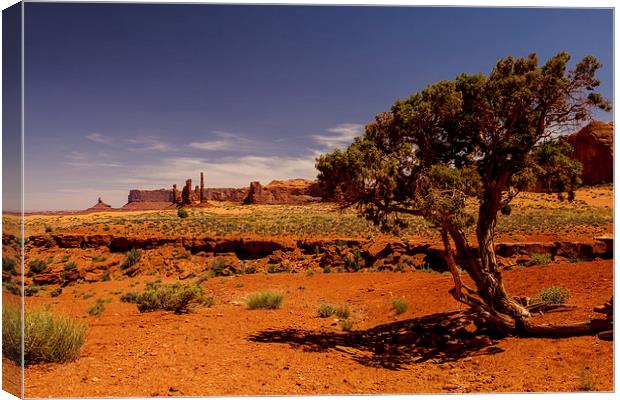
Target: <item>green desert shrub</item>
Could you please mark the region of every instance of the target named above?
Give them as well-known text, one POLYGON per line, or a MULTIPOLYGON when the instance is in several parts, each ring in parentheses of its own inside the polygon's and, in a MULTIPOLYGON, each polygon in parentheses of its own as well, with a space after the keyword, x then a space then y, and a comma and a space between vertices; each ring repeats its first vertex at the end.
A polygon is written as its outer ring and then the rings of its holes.
POLYGON ((77 263, 73 261, 64 265, 64 270, 67 271, 72 270, 77 268, 77 263))
POLYGON ((12 257, 3 256, 2 259, 2 270, 8 272, 15 275, 16 271, 17 263, 15 259, 11 258, 12 257))
POLYGON ((551 256, 548 254, 532 254, 527 264, 531 266, 536 265, 545 265, 550 263, 551 261, 551 256))
POLYGON ((24 295, 27 296, 32 296, 38 294, 42 287, 38 285, 34 284, 30 284, 24 288, 24 295))
POLYGON ((121 302, 130 303, 136 303, 139 295, 137 292, 133 291, 129 292, 127 292, 125 293, 120 296, 120 300, 121 302))
POLYGON ((21 294, 21 289, 15 282, 9 281, 8 282, 4 282, 3 285, 6 291, 14 295, 20 296, 21 294))
POLYGON ((62 288, 55 288, 50 294, 51 297, 59 297, 62 292, 62 288))
POLYGON ((138 295, 136 301, 139 312, 148 312, 158 310, 174 311, 176 313, 188 313, 193 305, 201 304, 209 306, 213 304, 213 299, 204 295, 201 286, 190 284, 182 284, 177 282, 172 284, 154 284, 148 285, 146 290, 138 295))
POLYGON ((353 321, 352 321, 348 319, 344 319, 345 320, 341 320, 339 323, 340 326, 343 331, 348 332, 352 330, 354 324, 353 321))
POLYGON ((129 268, 138 263, 141 257, 141 255, 140 251, 134 248, 131 249, 131 250, 126 253, 126 257, 120 267, 123 271, 129 268))
POLYGON ((358 271, 362 268, 362 261, 361 252, 359 249, 355 248, 352 253, 354 254, 351 256, 347 255, 344 259, 345 266, 349 269, 351 269, 357 272, 358 271))
POLYGON ((42 260, 37 259, 29 261, 28 265, 29 269, 29 273, 30 275, 34 274, 38 274, 41 273, 47 269, 48 267, 47 263, 42 260))
POLYGON ((405 312, 406 312, 409 307, 409 305, 405 299, 403 298, 395 298, 397 299, 392 299, 391 302, 393 308, 396 314, 401 314, 405 312))
POLYGON ((92 316, 98 316, 102 314, 105 310, 105 304, 104 306, 105 301, 102 299, 96 299, 95 304, 88 308, 87 313, 92 316))
POLYGON ((220 276, 226 268, 226 261, 222 258, 216 258, 212 264, 212 270, 214 275, 216 276, 220 276))
POLYGON ((342 319, 346 319, 349 318, 350 314, 350 310, 349 310, 348 306, 344 305, 345 306, 341 306, 336 309, 335 313, 338 317, 342 319))
POLYGON ((189 215, 188 211, 184 208, 180 208, 177 213, 177 215, 178 217, 183 219, 188 217, 189 215))
POLYGON ((564 287, 556 286, 550 286, 552 287, 543 288, 539 293, 537 297, 540 301, 548 302, 554 304, 562 304, 566 302, 570 296, 570 291, 564 287))
POLYGON ((336 307, 330 304, 326 303, 323 303, 319 308, 317 312, 319 317, 324 318, 330 317, 332 315, 336 313, 336 307))
POLYGON ((250 295, 246 301, 247 309, 258 309, 262 308, 271 309, 276 309, 280 308, 283 302, 284 298, 282 294, 274 292, 268 291, 261 292, 257 292, 250 295))
MULTIPOLYGON (((24 360, 26 365, 40 363, 58 362, 59 363, 69 361, 77 358, 85 340, 86 326, 73 317, 62 315, 54 315, 47 306, 26 310, 24 324, 24 360)), ((2 313, 3 324, 2 329, 3 355, 21 365, 21 348, 22 318, 21 309, 18 305, 3 304, 2 313)))

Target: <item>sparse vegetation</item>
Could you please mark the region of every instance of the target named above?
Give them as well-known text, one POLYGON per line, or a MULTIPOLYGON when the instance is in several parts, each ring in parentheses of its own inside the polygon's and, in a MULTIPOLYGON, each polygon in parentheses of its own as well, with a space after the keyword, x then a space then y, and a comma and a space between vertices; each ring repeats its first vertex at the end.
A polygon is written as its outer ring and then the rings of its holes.
MULTIPOLYGON (((85 325, 72 317, 61 315, 54 315, 47 306, 26 310, 24 324, 24 361, 26 365, 41 363, 55 362, 59 363, 69 361, 77 358, 84 342, 86 331, 85 325)), ((21 365, 22 312, 20 306, 4 303, 2 310, 2 324, 3 355, 21 365)))
POLYGON ((43 272, 48 269, 48 264, 44 261, 42 260, 37 259, 33 260, 30 260, 28 263, 29 271, 29 275, 38 274, 42 273, 43 272))
POLYGON ((2 259, 2 270, 8 272, 15 275, 16 271, 17 263, 15 259, 12 258, 7 256, 3 256, 2 259))
POLYGON ((188 217, 189 217, 189 215, 188 211, 184 208, 180 208, 179 210, 178 208, 177 215, 178 217, 184 219, 188 217))
POLYGON ((322 318, 326 318, 336 313, 336 307, 330 304, 326 303, 322 304, 321 304, 317 312, 318 312, 318 316, 322 318))
POLYGON ((548 302, 552 304, 563 304, 567 301, 570 296, 570 291, 564 287, 556 286, 550 286, 552 287, 543 288, 536 297, 541 301, 548 302))
POLYGON ((4 282, 3 285, 6 291, 14 295, 21 295, 21 289, 18 285, 11 281, 7 281, 9 282, 4 282))
POLYGON ((340 327, 343 331, 348 332, 352 330, 353 328, 354 322, 349 319, 344 319, 339 322, 340 327))
POLYGON ((205 296, 201 287, 194 284, 182 284, 178 282, 170 284, 149 283, 146 290, 138 295, 136 301, 139 312, 149 312, 159 310, 173 311, 176 313, 185 313, 190 312, 193 306, 201 304, 208 306, 213 305, 213 299, 209 296, 205 296))
POLYGON ((397 315, 405 312, 408 310, 409 306, 408 302, 403 298, 395 298, 391 300, 391 304, 393 309, 397 315))
POLYGON ((344 305, 339 307, 338 307, 335 312, 338 317, 342 319, 346 319, 349 318, 350 314, 350 310, 349 310, 348 306, 344 305))
POLYGON ((29 284, 31 285, 25 286, 24 291, 24 295, 27 296, 32 296, 38 294, 42 288, 42 286, 34 284, 29 284))
POLYGON ((284 298, 282 294, 274 292, 268 291, 264 291, 251 294, 246 300, 246 304, 248 309, 258 309, 262 308, 267 309, 277 309, 281 308, 284 298))
POLYGON ((125 270, 129 268, 138 263, 141 257, 141 255, 140 251, 134 248, 132 249, 126 253, 126 257, 122 264, 120 265, 121 270, 125 270))
POLYGON ((212 269, 214 276, 219 276, 223 274, 223 272, 226 268, 226 262, 223 258, 219 257, 213 261, 212 265, 212 269))
POLYGON ((528 265, 532 266, 537 265, 545 265, 550 263, 551 261, 551 256, 548 254, 532 254, 528 262, 528 265))
POLYGON ((120 296, 120 300, 121 302, 130 303, 136 303, 139 295, 138 292, 132 291, 124 293, 120 296))
POLYGON ((87 313, 92 316, 98 316, 102 314, 105 310, 105 305, 104 305, 106 301, 103 299, 96 299, 95 304, 88 308, 87 313))

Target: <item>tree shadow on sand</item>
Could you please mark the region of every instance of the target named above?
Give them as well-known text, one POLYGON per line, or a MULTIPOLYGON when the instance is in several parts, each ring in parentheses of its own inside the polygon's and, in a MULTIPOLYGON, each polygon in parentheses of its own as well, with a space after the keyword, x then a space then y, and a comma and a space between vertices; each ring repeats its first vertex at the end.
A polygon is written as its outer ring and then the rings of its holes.
POLYGON ((433 314, 417 318, 380 325, 369 329, 345 333, 340 333, 294 329, 267 329, 249 337, 250 341, 265 343, 281 343, 310 352, 322 352, 332 350, 350 354, 354 360, 364 365, 392 369, 402 369, 404 365, 432 360, 438 363, 454 361, 465 357, 502 352, 488 336, 482 336, 473 324, 471 316, 463 312, 450 312, 433 314))

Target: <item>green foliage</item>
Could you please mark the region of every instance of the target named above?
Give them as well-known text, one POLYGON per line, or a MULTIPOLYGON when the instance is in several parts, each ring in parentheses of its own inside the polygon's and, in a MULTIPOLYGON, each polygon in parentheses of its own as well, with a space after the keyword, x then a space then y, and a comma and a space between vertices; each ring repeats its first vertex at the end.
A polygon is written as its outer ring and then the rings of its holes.
POLYGON ((48 264, 44 261, 42 260, 36 259, 28 262, 29 271, 29 275, 38 274, 42 273, 43 272, 48 269, 48 264))
POLYGON ((120 297, 120 301, 122 302, 129 303, 137 303, 137 300, 139 295, 138 293, 134 291, 130 291, 130 292, 123 293, 120 297))
POLYGON ((338 322, 342 330, 346 332, 348 332, 352 331, 354 323, 350 320, 349 319, 345 319, 338 322))
POLYGON ((32 296, 38 294, 39 292, 42 288, 43 287, 35 284, 30 284, 24 288, 24 295, 27 296, 32 296))
POLYGON ((60 261, 64 263, 66 263, 70 258, 70 256, 66 254, 64 255, 63 255, 60 261))
POLYGON ((409 305, 407 301, 403 298, 396 298, 391 300, 392 307, 396 314, 401 314, 407 311, 409 307, 409 305))
POLYGON ((134 248, 133 248, 128 252, 126 253, 126 257, 121 266, 120 265, 121 270, 125 270, 131 267, 137 263, 138 263, 141 257, 141 255, 140 251, 134 248))
POLYGON ((543 288, 536 297, 541 301, 546 302, 553 304, 563 304, 567 301, 570 296, 570 291, 564 287, 556 286, 550 286, 552 287, 543 288))
POLYGON ((221 276, 226 268, 226 262, 223 258, 219 257, 213 261, 212 268, 212 270, 214 274, 214 276, 221 276))
POLYGON ((256 273, 257 270, 255 265, 250 264, 246 262, 243 262, 240 269, 240 273, 243 274, 252 274, 256 273))
POLYGON ((342 319, 346 319, 349 318, 350 314, 350 310, 349 310, 348 306, 344 305, 337 308, 335 312, 338 317, 342 319))
POLYGON ((493 221, 502 207, 537 178, 542 179, 550 190, 571 192, 578 183, 579 165, 568 157, 566 144, 559 140, 551 139, 551 133, 570 124, 589 120, 593 108, 608 109, 611 104, 593 91, 600 83, 595 75, 601 66, 594 57, 586 56, 571 69, 567 65, 570 58, 567 53, 559 53, 540 66, 535 54, 522 58, 508 57, 499 61, 487 76, 462 74, 451 80, 433 84, 403 100, 396 101, 389 111, 380 114, 367 126, 363 137, 357 139, 344 151, 337 150, 319 157, 316 162, 319 182, 326 192, 344 205, 355 205, 362 215, 385 231, 396 232, 409 224, 404 215, 419 215, 438 227, 451 226, 462 230, 471 227, 479 215, 478 226, 484 229, 493 221), (468 198, 479 199, 479 210, 468 210, 465 206, 468 198))
POLYGON ((105 301, 102 299, 96 299, 95 304, 94 304, 90 307, 87 309, 87 313, 92 316, 98 316, 102 314, 104 312, 105 308, 105 301))
POLYGON ((176 313, 189 313, 194 305, 210 305, 214 301, 209 296, 205 296, 201 287, 197 285, 176 283, 171 284, 151 283, 147 284, 147 289, 138 295, 136 301, 139 312, 148 312, 158 310, 174 311, 176 313))
POLYGON ((189 217, 189 213, 188 213, 187 209, 183 208, 179 208, 177 212, 177 216, 180 218, 184 219, 188 217, 189 217))
MULTIPOLYGON (((47 306, 42 308, 29 309, 25 310, 24 329, 24 360, 26 365, 41 363, 60 363, 76 359, 84 343, 86 332, 85 325, 72 317, 61 315, 54 315, 47 306)), ((21 365, 22 314, 19 306, 4 303, 2 311, 2 331, 3 355, 21 365)))
POLYGON ((324 303, 325 304, 321 304, 317 312, 319 317, 324 318, 330 317, 332 315, 336 313, 336 307, 330 304, 324 303))
POLYGON ((15 275, 16 271, 17 264, 16 260, 10 257, 6 256, 2 256, 2 270, 10 273, 15 275))
POLYGON ((110 281, 111 277, 110 272, 109 270, 105 270, 103 274, 101 280, 102 281, 110 281))
POLYGON ((47 233, 51 233, 53 231, 52 227, 48 226, 45 226, 45 232, 47 233))
POLYGON ((77 263, 73 261, 68 263, 62 268, 66 271, 72 270, 76 268, 77 268, 77 263))
POLYGON ((58 297, 62 292, 62 288, 55 288, 50 294, 51 297, 58 297))
POLYGON ((357 272, 358 271, 362 268, 362 260, 361 253, 360 249, 356 248, 352 251, 353 255, 352 257, 348 255, 344 258, 344 262, 345 266, 349 269, 357 272))
POLYGON ((269 309, 279 309, 282 305, 284 298, 282 294, 274 292, 268 291, 263 291, 250 294, 246 301, 246 305, 248 309, 258 309, 262 308, 269 309))
POLYGON ((551 256, 548 254, 532 254, 527 264, 530 266, 537 265, 545 265, 550 263, 551 261, 551 256))
POLYGON ((18 285, 11 281, 7 281, 9 282, 3 282, 3 285, 6 291, 14 295, 21 296, 21 289, 18 285))

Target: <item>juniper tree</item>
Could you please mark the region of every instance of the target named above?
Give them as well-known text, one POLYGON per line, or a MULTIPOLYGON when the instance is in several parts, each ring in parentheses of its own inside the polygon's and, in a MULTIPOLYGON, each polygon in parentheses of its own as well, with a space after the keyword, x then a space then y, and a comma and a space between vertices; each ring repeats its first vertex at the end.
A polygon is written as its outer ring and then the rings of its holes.
POLYGON ((601 65, 594 56, 586 56, 571 69, 567 66, 571 57, 563 51, 540 66, 536 54, 523 58, 508 57, 499 61, 490 74, 461 74, 454 79, 435 83, 403 100, 396 101, 388 111, 378 114, 366 128, 363 137, 358 138, 344 151, 336 150, 317 158, 319 184, 345 206, 355 206, 360 214, 386 231, 395 232, 407 225, 406 215, 422 216, 439 230, 445 250, 446 260, 454 279, 453 297, 477 311, 482 318, 507 332, 546 335, 561 335, 590 332, 598 328, 588 323, 567 325, 537 326, 531 323, 527 305, 520 304, 506 293, 494 249, 495 228, 499 212, 509 213, 511 202, 518 193, 535 184, 546 190, 558 193, 558 198, 572 200, 575 187, 580 184, 581 164, 568 156, 572 148, 562 139, 562 134, 589 120, 594 109, 610 110, 610 103, 594 90, 601 84, 595 75, 601 65), (457 270, 457 264, 474 280, 475 289, 464 285, 457 270), (476 243, 470 243, 468 233, 475 232, 476 243))

